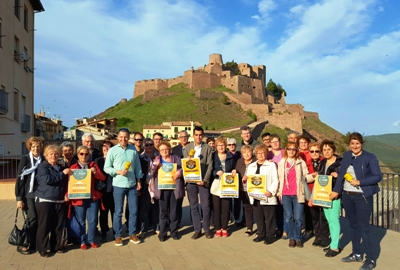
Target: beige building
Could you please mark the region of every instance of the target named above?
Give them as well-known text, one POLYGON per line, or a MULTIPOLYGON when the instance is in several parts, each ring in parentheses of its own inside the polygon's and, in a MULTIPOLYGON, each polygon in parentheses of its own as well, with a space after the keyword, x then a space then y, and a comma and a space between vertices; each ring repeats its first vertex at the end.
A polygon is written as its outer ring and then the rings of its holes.
POLYGON ((37 132, 36 136, 40 136, 42 137, 46 140, 54 140, 53 135, 65 132, 68 128, 67 127, 62 125, 62 120, 55 118, 50 118, 45 116, 45 112, 41 112, 37 114, 35 114, 35 124, 37 132))
POLYGON ((158 132, 163 134, 165 140, 169 140, 172 146, 178 145, 179 141, 178 137, 181 130, 186 130, 189 136, 189 142, 194 141, 192 136, 194 127, 202 125, 198 122, 189 121, 187 122, 164 122, 160 125, 143 125, 143 136, 146 138, 152 138, 154 133, 158 132))
POLYGON ((0 2, 0 146, 2 158, 19 158, 21 154, 25 154, 25 141, 35 133, 34 126, 34 39, 35 28, 34 21, 35 13, 45 11, 40 0, 6 0, 0 2))

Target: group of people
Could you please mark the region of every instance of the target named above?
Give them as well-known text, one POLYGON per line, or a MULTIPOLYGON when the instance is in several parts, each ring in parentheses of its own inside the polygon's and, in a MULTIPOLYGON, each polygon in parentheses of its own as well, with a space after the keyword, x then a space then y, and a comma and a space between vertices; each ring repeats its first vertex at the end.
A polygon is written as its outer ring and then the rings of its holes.
POLYGON ((182 204, 186 189, 194 232, 191 238, 195 240, 203 236, 207 239, 230 236, 228 225, 232 212, 238 226, 246 225, 245 236, 255 235, 254 241, 270 245, 280 238, 289 240, 287 246, 302 248, 304 238, 316 237, 312 245, 324 248, 325 256, 333 257, 341 253, 339 216, 342 204, 350 223, 353 251, 349 256, 342 258, 343 262, 362 262, 361 238, 365 247, 366 259, 360 269, 372 269, 377 264, 373 241, 369 229, 369 219, 372 212, 372 196, 379 191, 378 184, 382 177, 376 156, 363 150, 363 137, 357 132, 350 134, 350 150, 341 158, 335 154, 336 149, 333 141, 325 140, 320 143, 311 142, 309 137, 292 132, 288 134, 288 143, 281 149, 281 138, 276 134, 262 134, 262 144, 252 138, 250 128, 245 126, 241 128, 242 141, 237 143, 235 139, 221 137, 203 142, 204 132, 200 126, 193 129, 193 142, 189 142, 189 135, 186 130, 179 133, 179 144, 173 147, 160 133, 155 133, 152 138, 144 138, 140 132, 131 133, 126 128, 118 131, 118 145, 106 140, 101 143, 102 153, 93 147, 94 139, 91 134, 84 134, 81 145, 75 153, 71 142, 46 146, 42 157, 43 139, 34 136, 25 143, 30 152, 20 160, 16 185, 17 207, 26 211, 31 239, 30 247, 18 247, 19 253, 26 254, 36 250, 42 257, 48 257, 51 252, 63 253, 66 249, 61 244, 61 234, 68 218, 75 217, 79 225, 79 240, 81 249, 96 248, 95 236, 99 222, 101 233, 101 241, 106 241, 109 212, 112 217, 115 245, 122 246, 122 217, 124 210, 130 242, 138 244, 152 228, 162 243, 169 238, 180 240, 179 228, 182 218, 182 204), (74 169, 90 169, 92 183, 90 199, 68 199, 68 176, 72 174, 74 169), (305 184, 311 191, 318 175, 328 175, 332 177, 331 208, 313 205, 313 199, 305 200, 305 184), (238 199, 222 198, 216 187, 224 173, 237 174, 239 179, 238 199), (201 182, 185 182, 182 170, 182 158, 200 158, 201 182), (177 169, 173 177, 177 187, 173 190, 160 189, 158 185, 158 170, 165 164, 176 164, 177 169), (262 200, 254 198, 247 193, 247 182, 250 175, 265 175, 267 189, 262 200), (352 179, 345 182, 345 174, 350 174, 352 179), (253 229, 253 217, 258 228, 253 229), (213 222, 215 231, 210 230, 213 222))

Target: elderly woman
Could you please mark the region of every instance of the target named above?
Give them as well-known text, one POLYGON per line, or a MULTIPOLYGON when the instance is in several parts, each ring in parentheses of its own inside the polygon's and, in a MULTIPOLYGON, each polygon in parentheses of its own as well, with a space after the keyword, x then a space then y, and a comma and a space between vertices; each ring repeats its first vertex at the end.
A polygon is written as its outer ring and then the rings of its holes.
POLYGON ((265 176, 267 189, 265 193, 266 200, 260 200, 250 197, 250 203, 252 203, 257 225, 258 236, 252 241, 257 242, 264 241, 264 244, 269 245, 275 241, 275 230, 276 226, 275 213, 275 209, 277 202, 276 194, 278 189, 278 184, 277 169, 275 164, 267 160, 268 148, 265 144, 261 144, 256 146, 254 150, 257 160, 248 166, 247 175, 253 175, 257 174, 265 176))
POLYGON ((106 242, 107 233, 110 229, 108 224, 109 214, 110 213, 112 222, 113 221, 114 209, 115 205, 114 204, 113 192, 112 181, 112 177, 108 174, 104 172, 105 159, 110 148, 113 147, 113 143, 109 140, 103 140, 101 146, 102 144, 102 151, 103 157, 96 158, 95 163, 97 164, 101 171, 106 177, 106 187, 101 190, 102 194, 102 200, 104 208, 100 208, 100 213, 99 220, 100 218, 101 238, 101 242, 106 242))
POLYGON ((156 157, 152 165, 150 172, 152 176, 149 183, 150 195, 159 200, 159 211, 160 213, 159 218, 160 232, 158 237, 160 242, 166 241, 167 237, 167 232, 170 231, 171 236, 174 240, 178 240, 180 237, 178 233, 178 224, 179 220, 178 213, 178 200, 184 197, 184 183, 180 178, 182 174, 181 163, 181 158, 175 155, 171 155, 171 146, 167 141, 162 141, 159 146, 160 155, 156 157), (172 177, 176 184, 175 189, 160 189, 158 185, 159 183, 159 168, 176 163, 177 169, 172 177))
POLYGON ((253 233, 253 208, 250 202, 249 197, 247 193, 247 177, 246 173, 249 165, 257 160, 253 155, 253 151, 251 145, 243 145, 241 149, 241 153, 242 157, 237 161, 235 168, 232 172, 233 176, 238 172, 239 180, 239 197, 243 204, 245 221, 247 229, 244 236, 250 237, 253 233))
POLYGON ((62 154, 62 156, 59 160, 58 163, 63 166, 67 168, 69 168, 71 165, 76 163, 78 159, 74 156, 74 146, 71 142, 67 141, 64 141, 60 146, 62 154))
POLYGON ((57 163, 61 153, 60 147, 56 145, 49 145, 44 149, 44 154, 46 161, 41 162, 38 168, 36 177, 38 186, 35 192, 35 205, 37 213, 38 226, 36 238, 36 248, 41 257, 49 257, 49 253, 48 250, 63 253, 64 251, 61 246, 62 232, 64 224, 65 211, 66 207, 65 201, 68 200, 66 195, 67 191, 68 175, 72 174, 72 170, 63 167, 58 164, 57 163))
POLYGON ((309 173, 305 161, 299 158, 299 151, 296 143, 289 142, 285 148, 284 158, 278 163, 279 191, 278 195, 282 202, 284 210, 284 215, 287 226, 289 242, 289 247, 293 248, 296 247, 302 248, 303 246, 301 232, 303 221, 303 212, 305 200, 304 189, 302 181, 302 177, 305 177, 308 183, 314 181, 313 175, 309 173))
POLYGON ((91 199, 71 199, 70 202, 73 207, 74 205, 74 214, 79 224, 80 230, 80 240, 81 246, 79 247, 83 250, 87 250, 87 241, 92 248, 97 248, 98 246, 94 241, 98 220, 98 201, 102 196, 102 192, 95 189, 95 180, 101 181, 105 181, 106 177, 95 162, 89 162, 90 150, 87 146, 81 146, 77 148, 78 162, 72 165, 70 169, 90 169, 91 173, 91 199), (88 221, 88 232, 86 237, 86 217, 88 221))
MULTIPOLYGON (((236 163, 230 151, 226 151, 227 144, 225 138, 220 137, 215 140, 216 147, 216 151, 213 156, 213 171, 212 173, 214 181, 220 180, 224 173, 230 173, 234 170, 236 163)), ((228 237, 229 235, 227 230, 228 226, 230 205, 232 200, 231 198, 221 198, 217 195, 213 194, 212 196, 213 208, 214 227, 216 231, 215 233, 215 237, 228 237)))
POLYGON ((29 154, 23 156, 20 161, 18 167, 18 175, 15 186, 15 193, 17 204, 17 208, 25 211, 27 216, 27 223, 29 226, 30 243, 29 247, 17 247, 17 251, 25 255, 36 250, 37 215, 35 207, 35 193, 36 183, 35 178, 37 166, 45 159, 41 154, 43 147, 43 138, 39 137, 31 137, 26 142, 26 146, 29 151, 29 154))
POLYGON ((217 151, 216 150, 215 143, 215 139, 213 137, 209 137, 206 139, 206 143, 211 147, 213 152, 217 151))
POLYGON ((350 134, 349 141, 350 150, 344 153, 336 183, 330 196, 332 200, 338 198, 341 193, 342 202, 347 217, 350 223, 350 227, 352 246, 352 252, 349 256, 342 258, 342 262, 362 262, 363 258, 361 251, 361 238, 365 249, 366 259, 360 270, 376 268, 376 263, 377 255, 374 251, 374 243, 370 228, 369 222, 373 207, 373 195, 379 192, 378 182, 382 181, 382 174, 376 156, 364 150, 363 149, 364 140, 360 133, 355 132, 350 134))

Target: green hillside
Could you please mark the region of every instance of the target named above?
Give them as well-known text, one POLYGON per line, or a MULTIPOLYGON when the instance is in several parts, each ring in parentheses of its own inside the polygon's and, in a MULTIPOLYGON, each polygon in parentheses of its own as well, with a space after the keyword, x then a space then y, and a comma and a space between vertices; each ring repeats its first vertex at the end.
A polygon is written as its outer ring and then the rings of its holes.
MULTIPOLYGON (((195 96, 196 90, 187 89, 183 84, 179 84, 162 91, 170 93, 170 96, 161 96, 144 103, 142 101, 143 96, 139 96, 124 103, 115 105, 99 115, 99 117, 113 117, 118 118, 118 127, 127 127, 133 131, 142 131, 144 125, 159 125, 163 122, 174 121, 199 121, 206 130, 211 130, 246 124, 252 122, 252 118, 245 112, 237 104, 228 102, 225 96, 215 99, 200 99, 195 96)), ((232 92, 232 90, 221 86, 220 87, 208 89, 202 89, 211 92, 232 92)))
POLYGON ((383 135, 379 135, 365 136, 364 138, 365 140, 364 149, 375 154, 379 160, 389 166, 392 170, 397 172, 400 171, 400 134, 385 134, 383 135))

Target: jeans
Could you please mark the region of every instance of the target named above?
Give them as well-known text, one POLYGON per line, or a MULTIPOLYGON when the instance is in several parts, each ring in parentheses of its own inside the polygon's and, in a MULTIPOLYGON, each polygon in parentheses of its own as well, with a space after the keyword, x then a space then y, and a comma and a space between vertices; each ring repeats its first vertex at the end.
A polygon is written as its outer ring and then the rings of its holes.
POLYGON ((330 248, 333 249, 338 249, 339 247, 340 233, 340 220, 341 200, 337 199, 332 201, 332 207, 330 208, 323 207, 323 210, 325 214, 325 216, 328 222, 330 235, 331 239, 330 248))
POLYGON ((114 186, 114 191, 113 191, 115 207, 113 226, 115 233, 115 238, 121 237, 122 233, 122 220, 123 208, 125 196, 127 197, 127 201, 129 208, 129 220, 128 224, 129 230, 129 236, 136 234, 137 215, 138 197, 137 185, 130 188, 122 188, 114 186))
POLYGON ((284 217, 287 224, 287 228, 288 238, 291 240, 301 241, 302 237, 301 232, 303 221, 303 214, 304 204, 298 202, 296 195, 285 195, 281 197, 284 210, 284 217))
POLYGON ((374 242, 370 230, 370 226, 369 222, 372 211, 373 205, 373 196, 366 197, 362 194, 350 195, 344 191, 342 194, 342 200, 343 206, 345 210, 346 216, 350 223, 350 229, 352 245, 353 253, 357 254, 361 254, 361 239, 364 246, 365 247, 366 259, 371 260, 377 260, 376 255, 374 252, 374 242))
POLYGON ((90 245, 91 244, 94 243, 95 233, 97 229, 98 219, 98 200, 84 199, 82 206, 74 206, 75 216, 79 224, 80 240, 80 244, 86 244, 86 239, 90 245), (88 227, 87 240, 86 238, 86 218, 88 221, 88 227))

